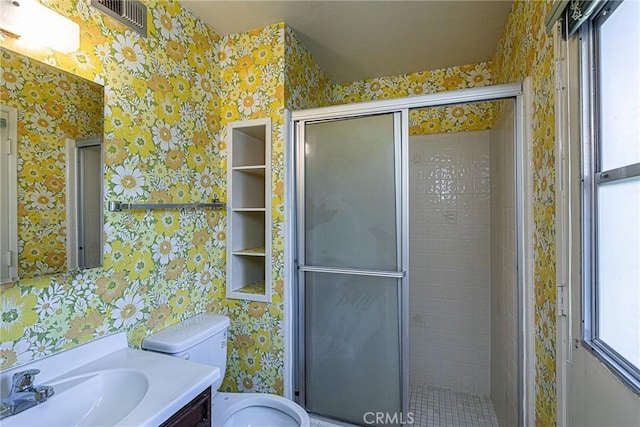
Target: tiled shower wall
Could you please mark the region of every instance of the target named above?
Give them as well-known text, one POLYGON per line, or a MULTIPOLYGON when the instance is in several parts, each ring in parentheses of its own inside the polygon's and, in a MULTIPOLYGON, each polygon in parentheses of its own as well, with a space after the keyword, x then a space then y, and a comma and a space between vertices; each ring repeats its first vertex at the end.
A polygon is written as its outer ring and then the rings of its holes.
POLYGON ((491 214, 492 226, 491 247, 492 261, 491 284, 491 333, 492 337, 491 350, 491 397, 500 425, 509 426, 518 424, 517 413, 517 339, 517 312, 516 297, 517 293, 515 219, 514 121, 513 100, 503 101, 500 117, 491 131, 490 153, 492 178, 491 185, 491 214))
POLYGON ((490 183, 489 130, 414 136, 410 138, 409 148, 410 202, 410 376, 411 384, 436 386, 479 395, 488 395, 490 387, 490 183))

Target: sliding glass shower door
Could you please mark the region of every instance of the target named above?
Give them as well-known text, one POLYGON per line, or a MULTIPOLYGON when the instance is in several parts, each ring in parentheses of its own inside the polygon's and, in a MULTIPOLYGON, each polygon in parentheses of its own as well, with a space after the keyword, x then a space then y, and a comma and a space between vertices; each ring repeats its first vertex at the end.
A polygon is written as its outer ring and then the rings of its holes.
POLYGON ((310 413, 358 424, 376 424, 374 417, 381 413, 394 417, 402 417, 403 395, 403 339, 402 304, 404 275, 402 257, 402 190, 400 127, 400 112, 346 119, 302 123, 298 126, 297 165, 298 234, 299 386, 299 401, 310 413))

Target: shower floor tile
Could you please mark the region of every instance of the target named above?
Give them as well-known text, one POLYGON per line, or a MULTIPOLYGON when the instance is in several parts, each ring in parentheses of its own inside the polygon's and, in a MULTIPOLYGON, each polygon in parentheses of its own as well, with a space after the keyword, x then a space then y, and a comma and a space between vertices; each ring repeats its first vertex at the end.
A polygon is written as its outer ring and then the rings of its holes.
MULTIPOLYGON (((411 385, 410 390, 409 412, 413 414, 413 423, 404 425, 415 427, 500 427, 490 398, 431 386, 417 386, 411 385)), ((325 419, 311 415, 311 427, 338 427, 351 426, 351 424, 343 423, 337 421, 331 422, 325 419)))
POLYGON ((412 386, 410 390, 410 396, 409 411, 414 414, 414 421, 413 426, 418 427, 498 427, 498 423, 493 406, 489 398, 485 396, 478 396, 466 393, 429 386, 412 386))

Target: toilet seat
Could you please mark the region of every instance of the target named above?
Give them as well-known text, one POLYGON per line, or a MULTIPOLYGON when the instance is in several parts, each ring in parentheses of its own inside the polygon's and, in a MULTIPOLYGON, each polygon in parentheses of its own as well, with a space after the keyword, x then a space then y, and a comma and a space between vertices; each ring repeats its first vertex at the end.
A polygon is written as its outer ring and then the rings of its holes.
POLYGON ((258 393, 219 393, 214 394, 212 405, 212 427, 310 427, 310 421, 307 413, 299 406, 293 402, 283 397, 274 395, 258 393))

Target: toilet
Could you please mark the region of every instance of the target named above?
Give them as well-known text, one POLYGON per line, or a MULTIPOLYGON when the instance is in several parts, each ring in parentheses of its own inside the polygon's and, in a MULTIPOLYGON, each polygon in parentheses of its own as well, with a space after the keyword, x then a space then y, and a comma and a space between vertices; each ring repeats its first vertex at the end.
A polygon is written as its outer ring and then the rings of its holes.
POLYGON ((221 378, 212 384, 212 427, 310 427, 309 415, 296 403, 280 396, 258 393, 225 393, 217 391, 224 378, 227 358, 227 330, 231 322, 226 316, 203 313, 164 329, 143 339, 142 349, 161 353, 216 367, 221 370, 221 378))

